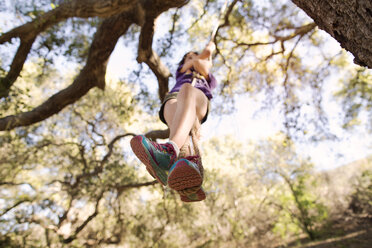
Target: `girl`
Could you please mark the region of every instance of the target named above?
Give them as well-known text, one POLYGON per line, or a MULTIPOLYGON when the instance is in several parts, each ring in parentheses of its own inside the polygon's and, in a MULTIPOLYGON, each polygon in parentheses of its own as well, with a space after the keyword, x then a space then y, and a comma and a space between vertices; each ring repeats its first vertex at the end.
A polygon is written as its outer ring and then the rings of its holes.
MULTIPOLYGON (((159 112, 159 118, 170 128, 170 135, 168 143, 160 144, 149 140, 143 135, 135 136, 131 141, 131 146, 134 153, 146 166, 148 172, 162 184, 167 185, 171 188, 178 191, 201 186, 203 179, 201 168, 198 164, 198 157, 191 156, 178 160, 179 151, 186 141, 197 117, 202 124, 206 121, 209 111, 209 101, 212 97, 211 91, 215 88, 217 83, 215 78, 210 72, 212 65, 212 54, 215 49, 215 45, 211 40, 201 53, 193 52, 186 53, 180 62, 176 74, 176 84, 165 98, 163 103, 159 112)), ((194 194, 180 196, 183 201, 199 201, 205 199, 205 194, 201 188, 194 194)))

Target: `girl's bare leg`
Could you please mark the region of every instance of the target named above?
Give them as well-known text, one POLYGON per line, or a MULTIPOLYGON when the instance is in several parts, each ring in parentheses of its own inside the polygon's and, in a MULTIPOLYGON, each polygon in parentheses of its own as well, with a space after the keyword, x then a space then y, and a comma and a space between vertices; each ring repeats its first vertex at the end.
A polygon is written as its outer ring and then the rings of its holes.
POLYGON ((207 111, 208 103, 208 99, 201 90, 195 88, 190 84, 186 83, 182 85, 182 86, 177 96, 177 99, 172 99, 167 102, 164 107, 164 117, 170 129, 170 135, 169 139, 177 144, 180 149, 184 145, 192 127, 195 121, 196 116, 200 121, 204 117, 207 111))

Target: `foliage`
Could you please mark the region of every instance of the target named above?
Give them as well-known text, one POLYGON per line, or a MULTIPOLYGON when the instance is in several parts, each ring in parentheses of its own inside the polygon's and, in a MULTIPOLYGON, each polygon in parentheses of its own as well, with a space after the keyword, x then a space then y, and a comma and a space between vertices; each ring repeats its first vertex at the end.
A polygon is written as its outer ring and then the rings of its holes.
POLYGON ((281 234, 283 237, 304 232, 312 239, 316 239, 317 228, 321 227, 327 218, 327 208, 314 192, 316 188, 317 180, 312 176, 313 172, 313 164, 307 159, 303 159, 296 154, 293 142, 286 139, 283 135, 279 135, 259 145, 258 153, 259 157, 255 156, 255 163, 260 166, 264 177, 278 185, 276 191, 276 199, 272 199, 274 206, 277 206, 276 212, 279 220, 274 226, 274 231, 281 234))
POLYGON ((359 124, 365 123, 370 130, 372 130, 372 126, 370 125, 372 122, 372 73, 366 69, 360 68, 350 75, 350 76, 343 80, 342 85, 343 88, 337 92, 336 96, 342 99, 342 103, 345 111, 344 118, 344 127, 349 129, 359 124))
MULTIPOLYGON (((201 49, 206 42, 211 27, 218 21, 222 22, 216 41, 218 50, 214 60, 214 72, 220 82, 214 100, 214 114, 231 113, 237 94, 261 100, 260 106, 248 106, 256 108, 277 108, 283 115, 282 133, 260 141, 238 141, 229 136, 215 137, 203 142, 203 161, 206 169, 204 186, 209 196, 201 203, 183 204, 176 193, 158 185, 134 157, 128 145, 129 138, 135 134, 165 127, 159 121, 156 114, 159 104, 154 69, 141 65, 128 69, 121 81, 105 74, 105 91, 94 87, 78 100, 46 119, 35 124, 0 133, 0 245, 12 247, 200 247, 271 247, 303 234, 313 239, 317 237, 317 232, 327 219, 334 200, 325 197, 321 190, 325 183, 318 180, 311 160, 296 153, 295 140, 315 140, 332 137, 323 103, 326 81, 349 66, 350 61, 337 49, 329 49, 326 38, 313 23, 288 1, 232 1, 230 12, 225 18, 218 19, 221 1, 192 1, 186 6, 164 12, 154 34, 159 34, 149 46, 158 52, 163 62, 174 72, 180 56, 189 49, 201 49)), ((90 50, 102 52, 101 47, 95 50, 90 46, 99 27, 107 18, 79 18, 73 17, 51 26, 38 36, 18 77, 5 96, 0 98, 0 119, 34 111, 49 98, 79 80, 90 50)), ((339 94, 345 108, 347 127, 355 124, 364 111, 370 112, 371 102, 370 71, 352 66, 339 94)), ((6 7, 0 7, 10 20, 0 27, 2 32, 14 27, 10 22, 19 25, 36 19, 66 1, 18 1, 7 1, 6 7)), ((354 187, 351 204, 370 213, 371 173, 367 170, 354 187)), ((144 35, 138 20, 131 24, 118 45, 124 45, 138 52, 144 35)), ((5 78, 12 64, 11 60, 18 44, 14 42, 1 49, 0 77, 5 78)), ((88 83, 95 82, 97 75, 90 75, 88 83)))
POLYGON ((96 90, 76 105, 72 106, 58 116, 52 118, 40 125, 4 133, 0 138, 1 150, 0 160, 1 168, 0 181, 2 186, 1 197, 1 220, 0 227, 5 241, 23 242, 23 246, 44 246, 49 243, 72 243, 76 245, 83 241, 74 241, 78 233, 92 220, 95 224, 89 227, 90 233, 94 233, 98 230, 107 230, 102 233, 101 242, 118 242, 116 233, 124 227, 122 221, 120 201, 115 204, 115 199, 120 199, 124 197, 128 189, 141 187, 141 181, 143 177, 135 165, 128 165, 126 161, 128 155, 123 154, 117 143, 128 135, 127 128, 137 122, 136 118, 141 115, 141 111, 136 109, 131 91, 124 82, 111 82, 110 87, 104 92, 96 90), (119 218, 110 221, 110 215, 118 211, 119 218), (98 224, 104 219, 108 220, 107 224, 98 224), (93 108, 98 112, 90 112, 93 108), (42 234, 35 236, 36 232, 42 234), (114 229, 105 233, 110 228, 114 229))
MULTIPOLYGON (((120 133, 127 133, 133 125, 151 117, 139 115, 140 111, 133 109, 132 101, 133 97, 125 83, 112 83, 113 91, 109 88, 104 92, 95 91, 60 115, 52 118, 38 127, 5 133, 2 137, 1 154, 12 154, 11 158, 2 156, 1 190, 1 231, 6 242, 20 242, 22 247, 36 246, 40 248, 49 244, 53 247, 75 247, 111 244, 144 247, 177 247, 182 246, 199 247, 255 246, 265 240, 265 244, 274 243, 281 239, 272 229, 284 222, 277 213, 277 205, 284 207, 292 206, 294 202, 293 198, 288 202, 280 202, 281 195, 290 195, 291 191, 276 177, 272 177, 273 168, 269 161, 275 162, 271 156, 277 152, 286 150, 282 139, 266 143, 266 149, 274 153, 260 153, 263 148, 254 144, 244 145, 227 136, 210 140, 203 145, 206 171, 206 180, 204 186, 208 193, 208 197, 203 203, 189 204, 182 204, 175 192, 156 186, 137 188, 142 182, 148 182, 150 177, 127 150, 126 143, 119 142, 113 146, 112 154, 105 160, 110 148, 108 144, 120 133), (118 104, 127 111, 118 111, 118 104), (89 110, 93 108, 97 110, 94 114, 89 110)), ((306 209, 313 210, 314 205, 309 204, 306 209)), ((296 163, 285 167, 290 170, 296 163)))
POLYGON ((372 216, 372 171, 370 170, 365 170, 365 172, 364 170, 359 178, 358 176, 357 182, 353 185, 354 191, 351 195, 351 199, 349 204, 349 208, 351 209, 353 213, 360 214, 365 214, 370 217, 372 216))
MULTIPOLYGON (((309 175, 296 175, 296 179, 294 180, 285 179, 290 190, 290 194, 284 195, 280 198, 283 209, 279 214, 281 221, 273 229, 278 231, 283 235, 288 234, 284 231, 298 233, 301 229, 312 241, 318 237, 318 229, 324 224, 327 219, 327 209, 325 205, 318 200, 316 195, 312 191, 312 187, 306 186, 309 180, 309 175)), ((314 186, 314 182, 312 182, 312 186, 314 186)))

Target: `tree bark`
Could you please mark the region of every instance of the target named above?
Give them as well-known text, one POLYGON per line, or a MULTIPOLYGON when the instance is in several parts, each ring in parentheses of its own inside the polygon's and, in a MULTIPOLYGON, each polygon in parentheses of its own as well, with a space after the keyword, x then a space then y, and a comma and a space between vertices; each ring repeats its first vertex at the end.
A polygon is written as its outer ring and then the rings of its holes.
POLYGON ((351 0, 347 1, 337 0, 315 0, 311 1, 305 0, 292 0, 296 5, 307 13, 315 22, 319 27, 328 33, 339 42, 341 46, 354 55, 354 63, 365 67, 372 68, 372 0, 351 0))

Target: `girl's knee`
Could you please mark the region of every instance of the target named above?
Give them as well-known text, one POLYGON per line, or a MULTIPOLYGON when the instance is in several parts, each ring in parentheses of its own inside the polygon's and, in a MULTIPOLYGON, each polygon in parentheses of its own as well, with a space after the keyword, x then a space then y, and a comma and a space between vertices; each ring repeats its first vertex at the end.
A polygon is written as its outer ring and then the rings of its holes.
POLYGON ((183 91, 191 91, 195 88, 189 83, 185 83, 181 86, 180 91, 180 92, 183 91))
POLYGON ((182 98, 189 98, 195 96, 195 89, 192 85, 188 83, 185 83, 181 86, 178 96, 182 98))

